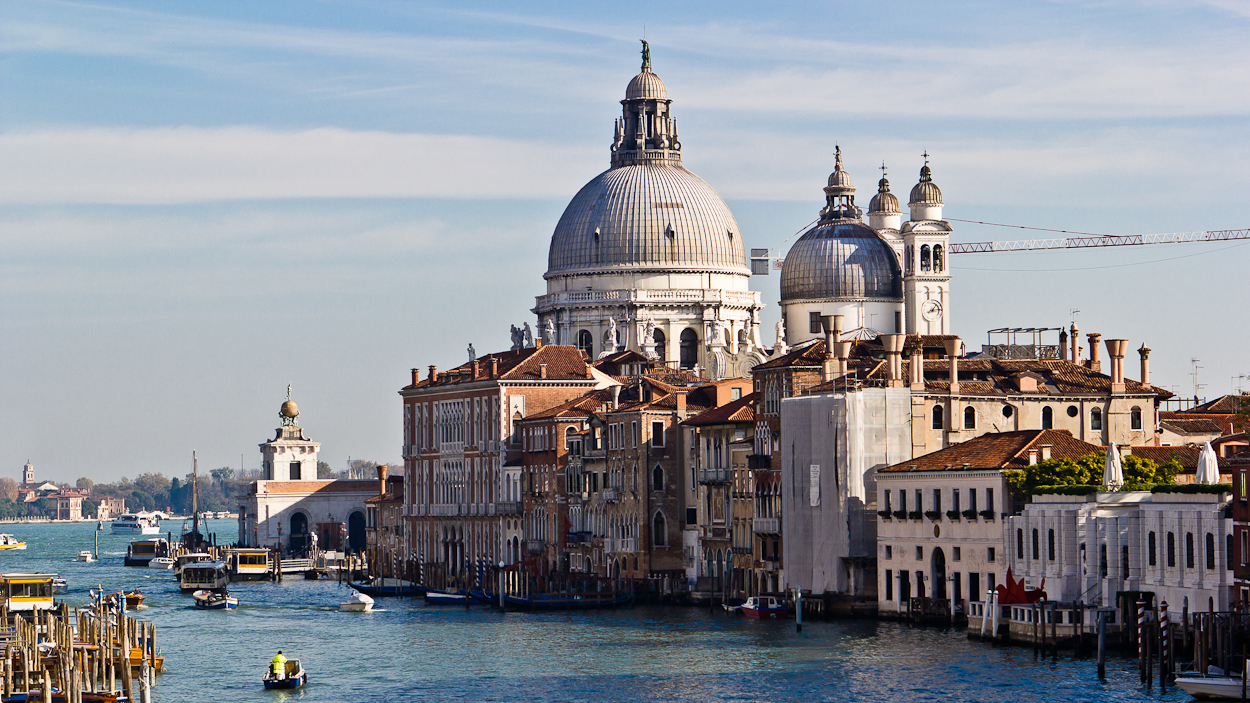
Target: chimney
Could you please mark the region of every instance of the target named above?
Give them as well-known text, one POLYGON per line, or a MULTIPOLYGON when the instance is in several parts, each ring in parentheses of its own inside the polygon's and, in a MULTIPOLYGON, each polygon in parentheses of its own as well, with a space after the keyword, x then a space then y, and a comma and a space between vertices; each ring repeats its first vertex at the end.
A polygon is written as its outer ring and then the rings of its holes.
POLYGON ((379 495, 382 495, 386 493, 386 485, 388 473, 388 465, 380 465, 376 467, 377 474, 379 481, 379 495))
POLYGON ((411 368, 411 381, 414 386, 419 383, 419 368, 411 368))
POLYGON ((686 413, 687 389, 678 389, 675 391, 676 397, 676 411, 680 419, 686 413))
POLYGON ((833 319, 834 341, 837 342, 841 341, 841 334, 843 330, 844 315, 833 315, 833 319))
POLYGON ((619 397, 621 389, 620 384, 612 386, 612 409, 615 410, 619 408, 619 397))
POLYGON ((1066 361, 1069 359, 1068 352, 1069 352, 1068 343, 1068 333, 1061 328, 1059 336, 1059 348, 1061 360, 1066 361))
POLYGON ((839 378, 848 374, 848 362, 853 342, 849 341, 839 341, 834 344, 835 350, 835 355, 838 361, 838 367, 837 374, 839 378))
POLYGON ((479 364, 476 360, 471 363, 471 379, 475 381, 478 380, 479 374, 479 364))
POLYGON ((1079 329, 1075 321, 1073 321, 1070 330, 1070 342, 1071 346, 1069 358, 1072 363, 1079 363, 1080 359, 1079 334, 1079 329))
POLYGON ((543 340, 541 336, 537 336, 536 338, 535 336, 535 348, 541 348, 543 345, 543 340))
POLYGON ((925 386, 924 375, 924 370, 923 347, 918 343, 912 353, 910 374, 911 380, 911 389, 915 391, 923 391, 925 386))
POLYGON ((1099 359, 1099 341, 1101 337, 1101 333, 1088 333, 1087 336, 1090 346, 1090 354, 1087 366, 1092 372, 1101 372, 1101 363, 1099 359))
POLYGON ((961 341, 959 337, 953 337, 944 340, 944 344, 949 360, 949 374, 950 378, 949 389, 950 394, 954 395, 959 393, 960 387, 958 379, 958 356, 961 346, 961 341))
POLYGON ((905 334, 886 334, 881 337, 888 361, 888 387, 902 387, 902 377, 901 354, 903 350, 906 338, 905 334))
POLYGON ((1051 455, 1052 445, 1040 445, 1040 459, 1043 461, 1047 461, 1051 459, 1051 455))
POLYGON ((1149 363, 1148 359, 1151 349, 1147 348, 1144 344, 1137 350, 1140 356, 1140 380, 1142 385, 1147 388, 1150 388, 1149 371, 1149 363))
POLYGON ((438 377, 437 367, 434 365, 429 365, 429 380, 432 384, 437 381, 438 377))
POLYGON ((489 363, 490 377, 495 379, 498 375, 498 360, 492 356, 489 363))
POLYGON ((540 363, 539 366, 539 379, 546 380, 548 376, 547 367, 547 363, 540 363))
POLYGON ((1111 393, 1121 393, 1125 392, 1123 363, 1128 341, 1123 339, 1110 339, 1105 341, 1111 363, 1111 393))
POLYGON ((834 356, 836 337, 834 330, 834 316, 826 315, 820 317, 822 330, 825 334, 825 352, 822 367, 822 371, 821 375, 822 383, 827 383, 831 381, 835 378, 835 367, 834 356))
POLYGON ((1038 449, 1034 448, 1030 448, 1028 451, 1028 462, 1030 466, 1038 464, 1038 449))

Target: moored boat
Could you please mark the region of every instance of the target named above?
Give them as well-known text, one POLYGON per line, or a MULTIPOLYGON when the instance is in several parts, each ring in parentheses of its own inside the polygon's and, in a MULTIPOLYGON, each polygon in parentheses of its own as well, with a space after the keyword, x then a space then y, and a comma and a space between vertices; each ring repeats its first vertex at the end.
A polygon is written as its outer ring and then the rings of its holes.
POLYGON ((223 610, 236 609, 239 604, 238 598, 231 596, 225 588, 217 590, 211 590, 207 589, 195 591, 192 596, 196 608, 210 610, 223 610))
POLYGON ((347 612, 370 612, 374 604, 374 599, 358 591, 353 590, 352 596, 346 601, 340 604, 340 611, 347 612))
POLYGON ((1242 700, 1243 683, 1242 677, 1238 675, 1231 676, 1219 674, 1202 675, 1195 672, 1184 672, 1176 677, 1174 684, 1195 698, 1207 700, 1229 699, 1242 700))
MULTIPOLYGON (((589 591, 582 593, 541 593, 525 595, 504 594, 505 603, 508 608, 539 610, 572 610, 622 607, 632 605, 635 596, 628 592, 601 592, 589 591)), ((493 596, 492 602, 497 602, 497 596, 493 596)))
POLYGON ((469 601, 469 595, 461 593, 451 593, 431 590, 427 590, 425 597, 428 605, 466 605, 469 601))
POLYGON ((751 596, 741 605, 741 613, 749 617, 768 619, 785 618, 789 612, 785 605, 774 596, 751 596))
POLYGON ((173 569, 176 576, 181 576, 182 571, 187 564, 213 561, 212 556, 206 553, 200 552, 179 554, 175 559, 175 563, 173 569))
POLYGON ((307 683, 307 674, 302 667, 298 659, 289 659, 282 664, 281 671, 275 671, 275 665, 271 664, 267 669, 263 681, 265 689, 292 689, 301 687, 307 683))
POLYGON ((14 611, 48 610, 54 607, 53 596, 55 589, 56 574, 36 573, 0 573, 0 595, 7 610, 14 611))
POLYGON ((4 533, 0 533, 0 550, 26 550, 27 546, 25 542, 19 540, 11 534, 4 533))
POLYGON ((169 570, 173 568, 175 564, 175 559, 168 557, 155 557, 148 563, 148 568, 156 569, 169 570))
POLYGON ((180 589, 184 592, 202 590, 216 590, 223 589, 231 582, 224 562, 218 561, 211 562, 195 562, 184 565, 179 578, 180 589))
POLYGON ((169 556, 169 542, 163 538, 150 538, 142 540, 133 541, 128 547, 126 556, 123 562, 125 566, 133 566, 144 567, 148 566, 151 560, 157 557, 169 556))
POLYGON ((101 596, 102 602, 116 604, 124 601, 126 609, 135 609, 141 606, 145 599, 145 595, 137 589, 132 589, 108 593, 101 596))
POLYGON ((350 587, 360 592, 373 597, 398 597, 402 596, 413 597, 425 596, 427 589, 423 586, 395 579, 377 579, 370 583, 349 583, 350 587))

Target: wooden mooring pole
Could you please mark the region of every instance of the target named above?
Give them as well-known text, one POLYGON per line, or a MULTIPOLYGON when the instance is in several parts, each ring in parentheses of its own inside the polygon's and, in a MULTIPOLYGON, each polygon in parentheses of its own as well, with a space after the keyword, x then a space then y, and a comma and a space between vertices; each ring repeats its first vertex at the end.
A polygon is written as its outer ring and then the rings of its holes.
POLYGON ((1105 612, 1099 610, 1096 615, 1097 621, 1097 666, 1098 676, 1101 680, 1106 678, 1106 623, 1105 612))

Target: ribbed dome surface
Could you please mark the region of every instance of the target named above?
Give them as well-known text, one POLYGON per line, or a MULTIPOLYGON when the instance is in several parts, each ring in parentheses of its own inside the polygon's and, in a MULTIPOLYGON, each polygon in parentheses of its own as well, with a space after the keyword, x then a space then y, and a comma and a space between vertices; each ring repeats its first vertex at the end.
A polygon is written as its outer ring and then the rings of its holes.
POLYGON ((582 188, 567 206, 552 235, 547 276, 565 273, 622 270, 650 270, 671 268, 688 271, 708 271, 750 274, 740 232, 731 211, 712 188, 693 173, 679 166, 657 165, 629 165, 605 171, 582 188))
POLYGON ((943 204, 941 191, 932 181, 931 170, 927 164, 921 168, 920 180, 913 188, 910 193, 910 199, 909 204, 917 204, 938 205, 943 204))
POLYGON ((889 190, 889 184, 887 178, 882 178, 879 182, 879 189, 877 194, 870 200, 869 207, 869 213, 881 213, 894 214, 901 213, 900 203, 897 198, 889 190))
POLYGON ((857 221, 843 220, 819 224, 804 234, 786 255, 781 276, 781 301, 821 298, 861 298, 902 300, 901 273, 893 250, 872 229, 857 221))
POLYGON ((657 99, 664 100, 668 99, 666 87, 662 80, 655 74, 648 70, 644 70, 633 78, 627 86, 625 99, 657 99))

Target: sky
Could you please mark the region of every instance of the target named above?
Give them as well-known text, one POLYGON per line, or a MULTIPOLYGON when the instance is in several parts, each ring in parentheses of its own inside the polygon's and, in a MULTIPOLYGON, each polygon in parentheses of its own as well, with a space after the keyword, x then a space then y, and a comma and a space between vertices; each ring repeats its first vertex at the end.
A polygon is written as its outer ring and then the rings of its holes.
MULTIPOLYGON (((402 411, 398 394, 412 368, 463 364, 469 342, 481 353, 507 349, 509 325, 532 320, 552 229, 575 191, 608 166, 612 127, 645 34, 681 130, 684 164, 714 187, 734 211, 747 246, 780 253, 817 214, 837 144, 866 204, 885 163, 895 193, 906 197, 927 152, 958 242, 1064 236, 1049 232, 971 224, 967 220, 1092 233, 1146 234, 1250 227, 1250 46, 1250 0, 808 3, 340 2, 63 2, 8 0, 0 5, 0 475, 17 476, 29 458, 41 479, 102 481, 149 472, 184 475, 196 450, 202 468, 259 466, 257 444, 272 437, 289 383, 304 426, 335 469, 352 459, 399 461, 402 411)), ((1080 328, 1152 347, 1152 382, 1184 395, 1209 397, 1250 386, 1250 332, 1244 322, 1250 241, 1072 251, 953 255, 951 324, 975 352, 993 327, 1065 327, 1075 316, 1080 328)), ((764 296, 766 341, 779 314, 776 274, 751 281, 764 296)))

